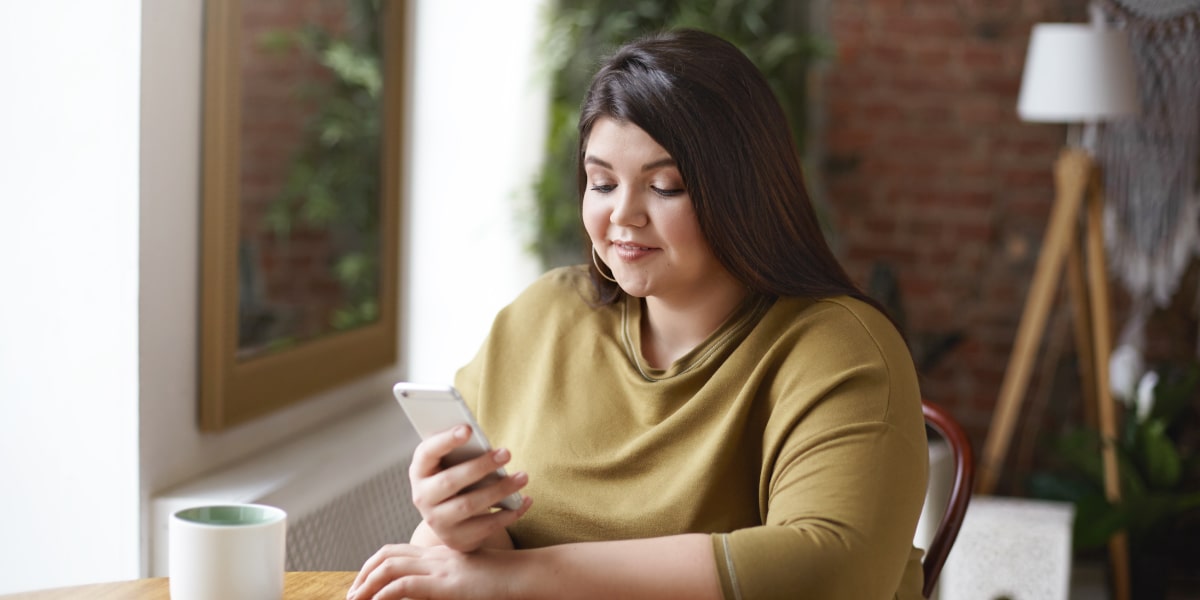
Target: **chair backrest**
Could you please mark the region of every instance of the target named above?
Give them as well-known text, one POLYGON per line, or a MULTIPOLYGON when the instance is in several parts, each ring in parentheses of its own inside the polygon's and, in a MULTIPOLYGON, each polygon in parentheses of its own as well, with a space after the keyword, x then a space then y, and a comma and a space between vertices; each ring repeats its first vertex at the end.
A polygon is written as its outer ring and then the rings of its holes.
POLYGON ((961 426, 943 408, 924 400, 922 404, 926 424, 935 430, 949 445, 954 465, 954 479, 945 513, 935 532, 923 561, 924 581, 923 596, 929 599, 946 559, 962 525, 973 489, 974 469, 973 451, 969 440, 961 426))

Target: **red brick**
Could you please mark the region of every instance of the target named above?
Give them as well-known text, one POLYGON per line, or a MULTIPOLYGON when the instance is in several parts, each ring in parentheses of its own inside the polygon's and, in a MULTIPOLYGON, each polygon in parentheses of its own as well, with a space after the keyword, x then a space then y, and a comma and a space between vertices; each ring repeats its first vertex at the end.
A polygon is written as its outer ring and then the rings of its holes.
POLYGON ((973 90, 1002 98, 1011 102, 1012 106, 1016 105, 1021 83, 1019 77, 1014 77, 1008 74, 972 73, 973 90))
MULTIPOLYGON (((987 45, 972 44, 964 47, 960 55, 963 66, 972 71, 984 71, 1001 72, 1010 77, 1014 73, 1007 58, 1010 53, 1009 49, 1003 46, 991 44, 987 45)), ((1015 74, 1019 77, 1020 74, 1018 70, 1015 74)))
POLYGON ((864 232, 877 237, 877 239, 890 237, 897 231, 896 223, 892 220, 876 216, 869 216, 863 220, 863 226, 864 232))
POLYGON ((916 16, 909 14, 899 14, 889 20, 888 32, 892 35, 909 39, 938 38, 960 38, 966 36, 966 31, 961 20, 948 15, 936 16, 916 16))
POLYGON ((856 113, 856 117, 869 123, 885 123, 894 122, 900 119, 906 113, 894 102, 881 102, 875 101, 870 102, 859 108, 856 113))
POLYGON ((960 224, 955 227, 954 232, 955 238, 963 242, 985 242, 990 239, 992 232, 992 227, 987 224, 960 224))
POLYGON ((944 97, 933 100, 920 99, 916 100, 909 98, 910 105, 905 112, 907 118, 918 126, 942 125, 950 123, 953 117, 952 105, 944 97))
POLYGON ((912 3, 907 0, 869 0, 872 8, 884 14, 900 14, 908 12, 913 9, 912 3))
POLYGON ((845 129, 837 132, 836 137, 832 137, 827 140, 828 145, 831 151, 836 152, 843 152, 849 150, 856 150, 869 146, 874 142, 876 135, 873 131, 862 129, 845 129))
POLYGON ((1012 119, 1013 111, 1011 107, 1002 105, 988 98, 981 101, 974 99, 965 99, 957 104, 956 111, 959 121, 968 125, 986 125, 993 126, 1005 123, 1012 119))
POLYGON ((933 69, 939 67, 947 67, 955 62, 955 55, 950 46, 943 44, 913 44, 907 48, 908 57, 918 67, 924 69, 933 69))
POLYGON ((962 136, 931 133, 927 135, 919 136, 900 135, 895 138, 895 142, 891 147, 893 151, 902 152, 920 152, 929 160, 935 160, 935 156, 954 156, 968 153, 972 151, 973 141, 962 136))

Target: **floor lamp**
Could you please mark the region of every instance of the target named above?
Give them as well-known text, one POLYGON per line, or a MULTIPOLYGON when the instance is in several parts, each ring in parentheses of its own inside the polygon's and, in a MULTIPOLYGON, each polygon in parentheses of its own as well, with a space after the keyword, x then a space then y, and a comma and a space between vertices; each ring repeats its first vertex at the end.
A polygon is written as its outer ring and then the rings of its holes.
MULTIPOLYGON (((1054 166, 1055 198, 1034 274, 979 465, 977 492, 990 495, 998 480, 1053 300, 1064 275, 1068 281, 1085 392, 1097 410, 1103 439, 1116 439, 1116 417, 1108 379, 1108 360, 1112 344, 1107 271, 1103 237, 1103 193, 1090 151, 1098 123, 1138 113, 1139 105, 1128 41, 1124 32, 1081 24, 1036 24, 1032 31, 1018 103, 1018 115, 1027 122, 1069 123, 1068 142, 1054 166), (1083 215, 1083 243, 1078 232, 1081 211, 1083 215), (1082 264, 1086 253, 1086 277, 1082 264)), ((1116 599, 1127 598, 1128 549, 1123 534, 1110 541, 1116 599)), ((1115 446, 1106 443, 1102 451, 1106 495, 1111 502, 1121 499, 1115 446)))

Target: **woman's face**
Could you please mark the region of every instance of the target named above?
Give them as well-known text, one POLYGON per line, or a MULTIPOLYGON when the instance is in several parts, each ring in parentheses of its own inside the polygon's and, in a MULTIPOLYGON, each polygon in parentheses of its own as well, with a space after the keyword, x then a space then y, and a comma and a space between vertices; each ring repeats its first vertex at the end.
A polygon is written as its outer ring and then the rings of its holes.
POLYGON ((582 217, 592 244, 623 290, 636 297, 653 297, 670 302, 687 302, 713 290, 712 286, 727 285, 732 279, 715 257, 701 232, 690 197, 674 159, 644 131, 635 125, 601 116, 594 124, 584 152, 584 164, 587 181, 583 196, 582 217))

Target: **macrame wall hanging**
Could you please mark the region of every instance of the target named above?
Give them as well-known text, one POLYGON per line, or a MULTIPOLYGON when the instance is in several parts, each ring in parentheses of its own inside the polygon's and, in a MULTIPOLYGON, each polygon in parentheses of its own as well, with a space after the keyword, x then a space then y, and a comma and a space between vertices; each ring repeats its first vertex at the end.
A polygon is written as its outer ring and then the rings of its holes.
POLYGON ((1104 166, 1106 195, 1105 229, 1110 265, 1133 298, 1133 312, 1122 333, 1119 345, 1131 345, 1140 351, 1144 344, 1144 324, 1151 309, 1169 304, 1191 259, 1200 251, 1200 190, 1197 175, 1200 170, 1200 0, 1103 0, 1095 4, 1111 26, 1128 31, 1142 98, 1142 114, 1136 119, 1107 124, 1096 148, 1097 160, 1104 166))

